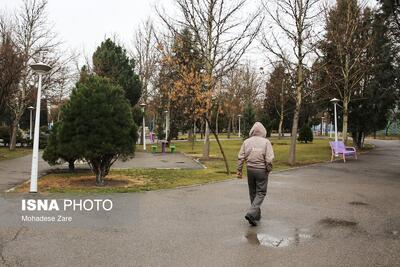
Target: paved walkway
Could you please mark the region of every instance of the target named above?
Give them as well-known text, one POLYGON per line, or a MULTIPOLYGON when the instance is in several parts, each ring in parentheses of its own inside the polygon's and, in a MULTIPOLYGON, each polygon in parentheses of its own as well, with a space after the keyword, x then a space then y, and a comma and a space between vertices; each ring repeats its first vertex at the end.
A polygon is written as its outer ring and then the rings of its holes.
MULTIPOLYGON (((165 154, 157 153, 153 154, 149 153, 136 152, 135 158, 125 161, 118 161, 111 167, 115 169, 138 168, 152 168, 169 169, 173 168, 188 169, 200 169, 204 167, 192 159, 180 153, 169 153, 165 154)), ((30 178, 31 164, 31 155, 15 159, 0 161, 0 193, 8 189, 29 179, 30 178)), ((39 165, 39 172, 41 176, 54 169, 66 169, 68 168, 67 164, 52 166, 48 165, 40 156, 39 165)), ((76 163, 76 168, 86 169, 90 167, 86 164, 80 164, 76 163)))
MULTIPOLYGON (((260 226, 250 227, 243 217, 248 204, 246 180, 234 180, 201 186, 132 194, 118 194, 92 197, 97 198, 110 197, 114 203, 114 209, 106 214, 94 212, 71 213, 74 222, 67 224, 44 224, 20 223, 21 196, 12 194, 0 200, 0 254, 3 265, 40 266, 399 266, 400 260, 400 141, 375 141, 376 149, 344 164, 340 162, 317 165, 271 174, 267 198, 262 209, 263 217, 260 226)), ((61 195, 60 198, 81 198, 77 196, 61 195)))

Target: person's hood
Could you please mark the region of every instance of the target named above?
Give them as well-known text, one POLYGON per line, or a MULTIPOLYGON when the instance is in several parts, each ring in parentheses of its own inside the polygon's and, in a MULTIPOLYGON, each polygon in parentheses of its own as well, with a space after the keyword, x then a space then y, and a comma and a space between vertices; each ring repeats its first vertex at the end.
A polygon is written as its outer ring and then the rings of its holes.
POLYGON ((264 126, 259 122, 256 122, 251 129, 249 135, 250 137, 255 136, 266 137, 266 130, 264 126))

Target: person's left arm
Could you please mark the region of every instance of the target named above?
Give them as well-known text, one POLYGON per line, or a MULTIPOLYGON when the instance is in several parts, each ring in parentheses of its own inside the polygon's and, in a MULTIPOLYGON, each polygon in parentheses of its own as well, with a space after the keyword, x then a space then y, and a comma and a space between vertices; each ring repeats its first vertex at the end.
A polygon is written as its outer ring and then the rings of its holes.
POLYGON ((274 153, 273 148, 271 142, 267 139, 266 145, 265 158, 266 168, 268 172, 272 171, 272 164, 274 157, 274 153))

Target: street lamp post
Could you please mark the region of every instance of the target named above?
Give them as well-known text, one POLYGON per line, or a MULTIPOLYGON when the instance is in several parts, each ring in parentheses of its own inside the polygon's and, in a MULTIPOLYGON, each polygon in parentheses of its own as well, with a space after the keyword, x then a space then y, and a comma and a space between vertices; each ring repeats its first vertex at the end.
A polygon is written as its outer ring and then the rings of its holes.
POLYGON ((145 132, 146 134, 145 127, 145 110, 146 104, 144 103, 142 103, 140 104, 143 117, 142 125, 143 131, 142 130, 143 140, 143 150, 146 151, 146 139, 145 132))
POLYGON ((338 101, 339 103, 339 99, 334 98, 330 100, 334 105, 334 115, 335 131, 335 142, 339 141, 338 140, 337 127, 337 106, 336 108, 338 101))
POLYGON ((33 125, 32 120, 32 112, 34 108, 33 106, 29 106, 28 108, 30 111, 30 126, 29 135, 29 139, 32 140, 32 123, 33 125))
POLYGON ((32 162, 31 170, 30 191, 32 193, 36 193, 37 191, 38 164, 39 144, 40 128, 39 130, 40 122, 40 114, 41 98, 42 80, 42 76, 50 71, 51 67, 43 63, 35 63, 30 66, 35 73, 39 75, 39 81, 37 93, 36 107, 34 135, 33 147, 32 162))
POLYGON ((168 126, 168 110, 165 110, 164 113, 166 114, 165 123, 165 140, 168 140, 168 129, 169 131, 168 126))
POLYGON ((238 117, 238 127, 239 125, 238 130, 238 136, 241 137, 241 116, 243 116, 239 114, 238 117))

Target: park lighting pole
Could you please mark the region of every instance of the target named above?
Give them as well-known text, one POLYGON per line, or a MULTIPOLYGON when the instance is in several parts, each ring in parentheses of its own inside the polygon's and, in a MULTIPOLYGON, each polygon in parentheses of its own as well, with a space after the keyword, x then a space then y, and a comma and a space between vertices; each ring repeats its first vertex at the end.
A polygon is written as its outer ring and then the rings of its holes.
POLYGON ((239 114, 238 117, 238 127, 239 125, 238 132, 238 136, 241 137, 241 116, 243 116, 239 114))
POLYGON ((28 108, 30 111, 30 126, 29 135, 29 139, 32 140, 32 112, 34 108, 33 106, 29 106, 28 108))
POLYGON ((166 114, 165 123, 165 140, 168 140, 168 110, 165 110, 164 113, 166 114))
POLYGON ((30 66, 35 73, 39 75, 39 81, 37 93, 36 108, 35 120, 34 137, 33 145, 32 164, 31 170, 30 191, 32 193, 36 193, 37 191, 38 164, 39 145, 39 141, 40 129, 39 130, 40 122, 40 114, 41 98, 42 80, 42 76, 50 71, 51 67, 43 63, 39 62, 40 63, 35 63, 30 66))
POLYGON ((145 109, 146 105, 145 103, 141 103, 140 105, 143 117, 142 125, 143 131, 142 130, 143 134, 142 134, 143 136, 143 150, 146 151, 146 145, 145 128, 145 109))
POLYGON ((339 99, 334 98, 330 100, 334 105, 334 114, 335 130, 335 142, 339 141, 338 140, 337 127, 337 106, 336 108, 338 101, 339 103, 339 99))

